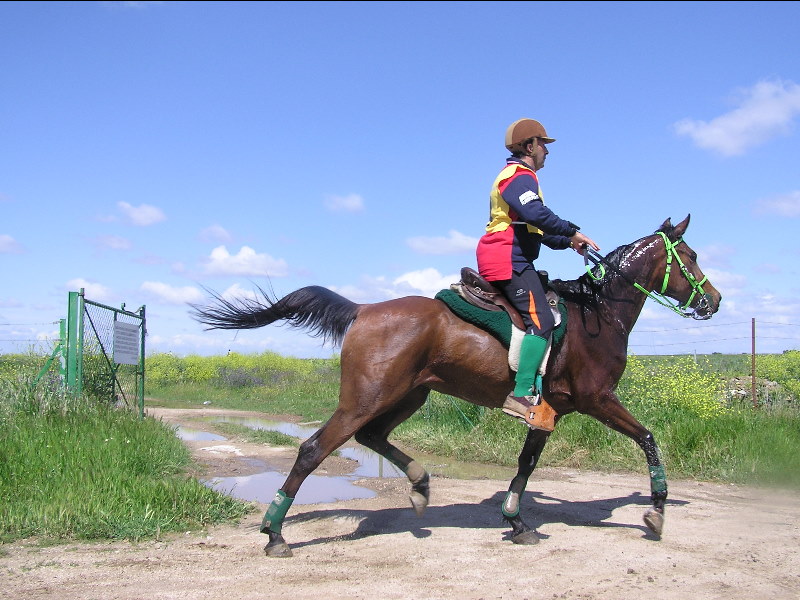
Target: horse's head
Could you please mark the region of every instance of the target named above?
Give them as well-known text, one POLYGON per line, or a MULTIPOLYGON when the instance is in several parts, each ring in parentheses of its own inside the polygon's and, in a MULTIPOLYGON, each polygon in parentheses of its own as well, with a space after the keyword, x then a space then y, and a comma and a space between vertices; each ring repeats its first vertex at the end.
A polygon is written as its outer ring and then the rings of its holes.
POLYGON ((719 308, 722 296, 703 273, 697 263, 697 253, 682 239, 690 220, 689 214, 682 222, 673 226, 669 217, 656 232, 656 244, 662 240, 661 249, 665 266, 664 271, 655 270, 652 281, 653 291, 676 300, 681 305, 676 309, 686 316, 698 319, 709 319, 719 308))

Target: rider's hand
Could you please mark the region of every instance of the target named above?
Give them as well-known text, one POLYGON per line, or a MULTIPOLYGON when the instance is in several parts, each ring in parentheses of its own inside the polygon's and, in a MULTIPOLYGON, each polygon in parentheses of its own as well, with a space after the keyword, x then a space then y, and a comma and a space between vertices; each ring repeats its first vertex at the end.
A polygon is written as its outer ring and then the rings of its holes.
POLYGON ((579 254, 583 255, 587 247, 590 247, 596 251, 600 250, 599 246, 590 238, 579 231, 577 231, 570 239, 570 246, 579 254))

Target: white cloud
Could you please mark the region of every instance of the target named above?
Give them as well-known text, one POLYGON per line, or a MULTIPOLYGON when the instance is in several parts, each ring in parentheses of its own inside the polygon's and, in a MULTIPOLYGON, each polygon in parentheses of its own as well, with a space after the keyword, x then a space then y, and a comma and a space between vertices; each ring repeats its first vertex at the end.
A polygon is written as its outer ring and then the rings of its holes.
POLYGON ((288 275, 288 265, 283 259, 276 259, 266 254, 258 254, 251 248, 243 245, 237 255, 231 255, 224 245, 213 249, 210 256, 205 265, 205 273, 211 275, 262 276, 282 277, 288 275))
POLYGON ((423 254, 432 254, 436 255, 455 254, 465 252, 474 252, 477 246, 478 238, 471 237, 454 230, 450 230, 448 237, 415 237, 407 239, 407 244, 416 252, 423 254))
POLYGON ((140 9, 151 6, 163 4, 163 1, 159 0, 124 0, 116 1, 108 0, 101 3, 105 6, 113 8, 127 8, 140 9))
POLYGON ((771 263, 762 263, 755 266, 755 271, 763 273, 778 274, 782 273, 783 269, 779 266, 775 264, 771 263))
POLYGON ((191 286, 175 287, 159 282, 145 281, 140 287, 140 289, 151 294, 157 298, 169 304, 181 305, 191 302, 198 302, 203 299, 203 295, 198 289, 191 286))
POLYGON ((788 193, 768 198, 759 199, 753 211, 757 214, 772 215, 791 218, 796 217, 800 217, 800 191, 793 191, 788 193))
POLYGON ((4 234, 0 234, 0 253, 20 253, 23 251, 22 247, 12 236, 4 234))
POLYGON ((246 289, 242 287, 237 283, 235 283, 225 290, 221 295, 224 298, 228 300, 245 299, 253 300, 260 299, 260 294, 252 289, 246 289))
POLYGON ((394 280, 393 283, 396 288, 398 296, 412 295, 423 295, 428 297, 432 297, 442 289, 448 289, 451 284, 460 280, 460 276, 455 274, 442 276, 435 268, 428 268, 422 270, 414 271, 404 274, 394 280))
POLYGON ((736 252, 736 248, 732 246, 723 244, 715 244, 698 249, 698 261, 700 265, 704 270, 708 267, 728 267, 731 261, 731 257, 735 256, 736 252))
POLYGON ((434 267, 406 273, 390 281, 383 277, 362 277, 357 285, 332 286, 325 286, 352 301, 360 303, 373 303, 413 295, 431 297, 443 289, 449 289, 451 284, 460 280, 460 275, 441 275, 434 267))
POLYGON ((66 286, 69 291, 79 291, 81 288, 84 289, 84 294, 87 299, 97 301, 106 302, 111 300, 111 291, 107 287, 102 285, 102 284, 90 282, 82 278, 76 278, 66 282, 66 286))
POLYGON ((364 204, 363 198, 359 195, 355 194, 350 194, 346 196, 338 196, 330 195, 325 197, 324 204, 329 210, 336 212, 357 212, 363 210, 364 204))
POLYGON ((231 234, 221 226, 216 224, 202 230, 200 233, 200 240, 207 242, 230 242, 232 238, 231 234))
POLYGON ((103 235, 95 239, 95 242, 98 246, 114 250, 129 250, 132 246, 131 241, 123 237, 111 235, 103 235))
POLYGON ((748 148, 764 143, 773 138, 790 132, 793 120, 800 112, 800 86, 790 81, 771 80, 758 82, 751 88, 738 90, 738 107, 731 111, 713 119, 709 122, 687 118, 675 123, 674 127, 677 134, 690 137, 698 147, 715 151, 725 156, 742 155, 748 148))
POLYGON ((15 298, 8 298, 4 299, 0 298, 0 307, 5 308, 19 308, 25 306, 23 303, 15 298))
POLYGON ((137 226, 148 226, 157 223, 166 219, 166 217, 160 209, 152 205, 142 204, 137 207, 135 207, 125 202, 118 202, 117 205, 128 221, 130 223, 137 226))
POLYGON ((706 268, 702 271, 707 277, 709 282, 717 289, 724 298, 734 295, 739 295, 745 290, 748 284, 747 276, 728 272, 711 268, 706 268))

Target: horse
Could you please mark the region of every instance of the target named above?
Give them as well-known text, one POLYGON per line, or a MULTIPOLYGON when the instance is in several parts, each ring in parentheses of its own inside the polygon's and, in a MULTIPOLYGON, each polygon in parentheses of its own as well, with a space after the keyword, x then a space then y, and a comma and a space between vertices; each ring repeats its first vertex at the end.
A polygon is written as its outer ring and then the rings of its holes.
MULTIPOLYGON (((294 465, 263 517, 261 531, 270 537, 263 551, 272 558, 293 555, 282 534, 283 521, 300 486, 322 461, 351 437, 401 469, 411 483, 410 503, 418 515, 423 515, 429 499, 429 476, 423 466, 387 440, 392 431, 424 405, 431 389, 487 408, 500 408, 515 382, 507 348, 496 336, 458 316, 440 299, 412 295, 377 303, 357 304, 322 286, 307 286, 278 299, 259 288, 263 298, 228 300, 208 289, 213 298, 207 306, 192 303, 192 318, 212 329, 252 329, 283 321, 340 346, 341 374, 338 407, 326 423, 300 445, 294 465)), ((626 367, 628 338, 647 298, 652 297, 684 316, 707 320, 718 310, 722 297, 697 266, 697 255, 683 239, 691 214, 674 227, 668 217, 656 232, 617 248, 604 257, 596 253, 595 265, 574 281, 551 280, 566 309, 566 330, 558 342, 553 341, 542 384, 542 394, 558 414, 555 421, 576 410, 633 439, 643 450, 649 469, 652 505, 643 516, 646 526, 661 539, 668 486, 657 443, 652 434, 623 406, 614 391, 626 367)), ((518 467, 501 507, 502 518, 512 528, 510 540, 519 544, 536 544, 540 537, 522 520, 519 501, 551 433, 530 429, 518 457, 518 467)))

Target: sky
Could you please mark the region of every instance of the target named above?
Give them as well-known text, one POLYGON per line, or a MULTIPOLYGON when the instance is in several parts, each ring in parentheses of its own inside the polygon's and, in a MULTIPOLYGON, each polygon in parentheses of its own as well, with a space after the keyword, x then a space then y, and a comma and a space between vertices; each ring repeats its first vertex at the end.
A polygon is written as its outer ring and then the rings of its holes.
MULTIPOLYGON (((692 215, 685 240, 699 254, 698 264, 724 298, 719 311, 710 321, 687 320, 648 299, 629 341, 630 354, 750 353, 754 319, 758 354, 800 348, 800 2, 223 2, 2 2, 0 15, 0 354, 51 348, 67 310, 68 292, 83 290, 87 299, 113 307, 147 308, 146 354, 209 355, 271 351, 300 358, 333 356, 340 350, 286 324, 245 331, 208 331, 191 319, 189 303, 206 303, 209 289, 229 297, 248 297, 260 286, 282 296, 307 285, 327 286, 359 304, 411 295, 431 296, 458 280, 462 266, 476 267, 475 246, 488 220, 489 189, 505 162, 504 131, 517 118, 537 118, 556 139, 539 177, 547 206, 595 240, 604 254, 654 232, 669 217, 674 224, 692 215)), ((557 279, 575 279, 585 271, 582 258, 574 252, 544 249, 535 265, 557 279)))

